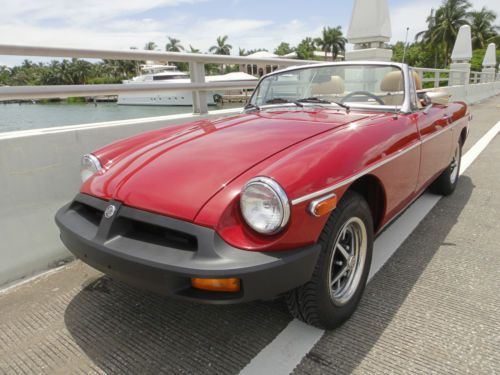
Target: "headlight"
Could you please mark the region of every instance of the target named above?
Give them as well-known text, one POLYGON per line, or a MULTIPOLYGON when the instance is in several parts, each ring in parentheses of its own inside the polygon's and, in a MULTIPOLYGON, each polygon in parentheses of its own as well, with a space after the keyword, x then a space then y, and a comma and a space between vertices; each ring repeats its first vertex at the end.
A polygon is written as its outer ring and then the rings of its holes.
POLYGON ((278 183, 270 178, 264 177, 257 177, 249 181, 242 190, 240 201, 240 206, 243 217, 247 224, 254 230, 263 234, 275 234, 284 228, 288 222, 290 215, 290 207, 287 195, 278 183))
POLYGON ((82 182, 84 182, 92 176, 97 172, 102 169, 102 167, 98 159, 94 155, 90 154, 87 154, 82 157, 81 164, 81 169, 80 171, 82 182))

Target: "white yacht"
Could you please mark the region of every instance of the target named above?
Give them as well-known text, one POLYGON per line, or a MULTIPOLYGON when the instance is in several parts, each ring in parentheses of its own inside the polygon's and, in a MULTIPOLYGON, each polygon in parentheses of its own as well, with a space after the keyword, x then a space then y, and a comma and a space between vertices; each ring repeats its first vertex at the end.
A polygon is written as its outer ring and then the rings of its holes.
MULTIPOLYGON (((121 105, 144 105, 167 106, 190 106, 193 104, 192 91, 181 91, 163 92, 147 93, 133 93, 119 94, 117 103, 121 105)), ((169 83, 190 83, 190 78, 188 74, 180 71, 173 65, 147 64, 140 67, 143 74, 122 82, 125 84, 145 84, 169 83)), ((258 80, 254 76, 241 72, 235 72, 222 75, 206 76, 206 82, 223 81, 248 80, 258 80)), ((215 105, 218 99, 224 95, 224 91, 206 92, 208 105, 215 105)))

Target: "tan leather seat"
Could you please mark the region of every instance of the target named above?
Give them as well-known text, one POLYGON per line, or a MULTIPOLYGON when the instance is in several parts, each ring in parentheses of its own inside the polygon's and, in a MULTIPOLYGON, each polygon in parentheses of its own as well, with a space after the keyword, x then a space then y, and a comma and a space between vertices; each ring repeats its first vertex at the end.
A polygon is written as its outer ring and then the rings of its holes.
MULTIPOLYGON (((383 99, 386 105, 401 105, 404 98, 403 87, 403 76, 402 72, 398 71, 393 71, 386 74, 382 80, 380 90, 388 93, 383 99)), ((417 73, 413 71, 413 76, 416 90, 422 90, 422 81, 420 77, 417 73)))
POLYGON ((313 84, 311 92, 313 96, 330 95, 340 95, 344 93, 345 89, 344 80, 339 76, 331 76, 331 80, 323 83, 313 84))
POLYGON ((421 77, 414 71, 413 70, 413 75, 415 82, 415 87, 417 91, 423 89, 423 86, 421 77))

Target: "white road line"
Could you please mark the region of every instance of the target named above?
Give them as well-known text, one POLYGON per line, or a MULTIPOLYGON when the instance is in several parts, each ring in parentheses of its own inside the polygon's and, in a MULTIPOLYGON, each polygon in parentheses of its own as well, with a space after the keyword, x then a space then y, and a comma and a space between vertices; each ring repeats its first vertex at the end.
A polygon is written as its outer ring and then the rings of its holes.
POLYGON ((13 291, 20 287, 29 283, 37 281, 39 279, 47 277, 60 271, 64 269, 67 265, 67 264, 36 274, 35 275, 21 280, 7 286, 2 289, 0 289, 0 295, 8 293, 13 291))
POLYGON ((270 374, 281 374, 285 370, 289 373, 302 359, 305 353, 307 353, 322 336, 324 331, 320 329, 312 327, 298 320, 292 320, 284 330, 240 372, 240 375, 259 374, 259 375, 270 374))
MULTIPOLYGON (((288 325, 275 339, 258 353, 240 373, 244 375, 255 375, 268 374, 279 375, 290 374, 303 358, 320 339, 325 331, 307 325, 294 319, 288 325)), ((442 197, 428 193, 425 193, 417 200, 391 225, 378 237, 374 244, 374 253, 369 280, 373 277, 438 202, 442 197)), ((460 175, 464 172, 489 144, 500 131, 500 122, 498 122, 462 157, 460 175)))

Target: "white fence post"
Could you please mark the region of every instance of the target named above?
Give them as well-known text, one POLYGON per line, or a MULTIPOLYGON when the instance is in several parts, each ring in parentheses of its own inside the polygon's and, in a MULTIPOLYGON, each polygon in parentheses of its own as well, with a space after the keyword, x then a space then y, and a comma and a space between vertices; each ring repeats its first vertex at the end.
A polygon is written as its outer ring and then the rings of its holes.
MULTIPOLYGON (((208 93, 197 90, 192 92, 193 100, 193 114, 204 114, 208 113, 207 94, 208 93)), ((205 67, 203 63, 195 62, 191 62, 189 63, 191 82, 194 83, 205 83, 205 67)))

